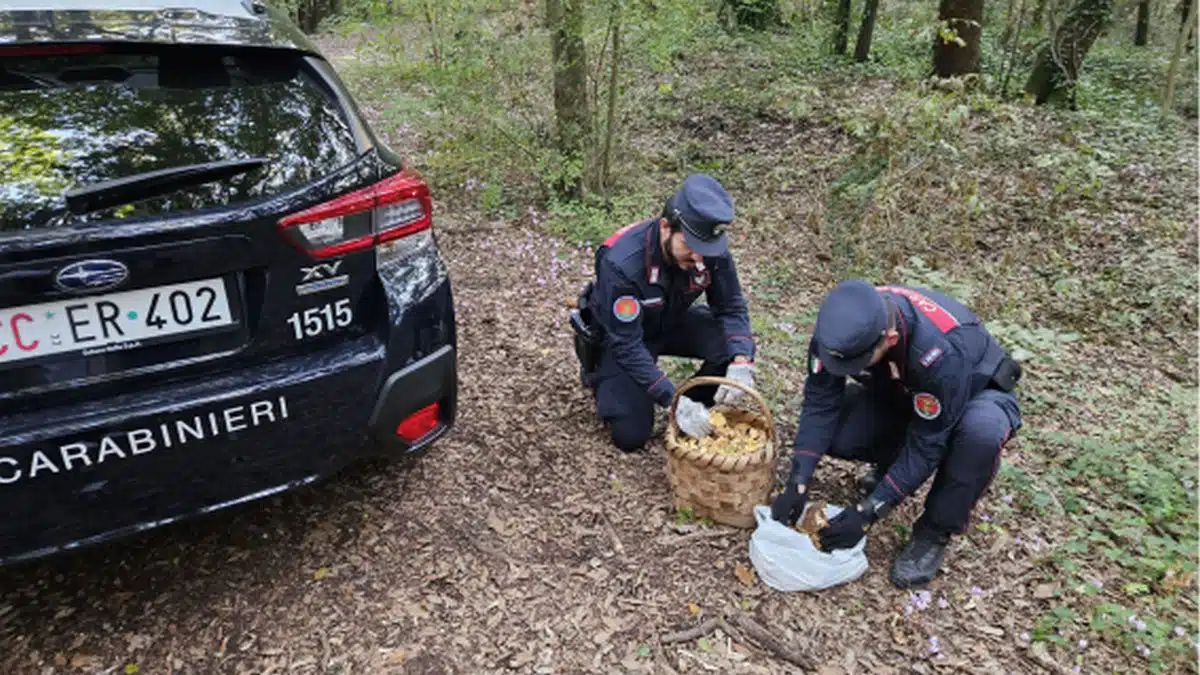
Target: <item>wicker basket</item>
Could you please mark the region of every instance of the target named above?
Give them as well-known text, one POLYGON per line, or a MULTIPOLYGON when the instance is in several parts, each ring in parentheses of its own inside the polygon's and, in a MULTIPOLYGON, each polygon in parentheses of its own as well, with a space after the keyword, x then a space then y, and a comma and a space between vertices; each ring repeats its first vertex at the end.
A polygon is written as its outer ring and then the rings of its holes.
POLYGON ((774 424, 768 405, 756 391, 734 380, 721 377, 694 377, 678 389, 669 409, 669 419, 664 439, 667 452, 667 471, 677 509, 690 508, 696 518, 710 518, 715 522, 742 528, 752 528, 756 522, 753 511, 755 506, 766 503, 773 484, 776 453, 776 436, 774 424), (712 410, 722 412, 732 424, 745 422, 764 431, 766 439, 758 452, 737 456, 727 456, 684 447, 680 444, 681 433, 674 418, 679 397, 691 387, 708 384, 728 385, 745 391, 762 408, 762 413, 719 405, 712 410))

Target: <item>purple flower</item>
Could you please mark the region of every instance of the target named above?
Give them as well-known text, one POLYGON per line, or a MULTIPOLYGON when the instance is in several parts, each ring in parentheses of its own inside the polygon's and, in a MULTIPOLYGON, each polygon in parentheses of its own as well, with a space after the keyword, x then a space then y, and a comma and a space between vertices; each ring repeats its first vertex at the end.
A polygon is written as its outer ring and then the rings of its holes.
POLYGON ((1085 649, 1087 648, 1089 643, 1086 639, 1080 639, 1078 644, 1080 649, 1085 649))
POLYGON ((935 636, 930 636, 930 652, 935 654, 940 652, 940 646, 938 638, 935 636))
POLYGON ((544 278, 538 278, 537 283, 541 286, 545 286, 547 282, 544 278))
POLYGON ((1151 650, 1146 646, 1142 646, 1141 648, 1141 652, 1144 657, 1149 658, 1151 655, 1151 650))
POLYGON ((949 604, 945 598, 938 598, 938 607, 941 609, 946 609, 949 604))
POLYGON ((1013 500, 1013 498, 1011 494, 1007 494, 1003 495, 1002 500, 1005 504, 1011 504, 1013 500))
POLYGON ((1141 632, 1145 631, 1148 625, 1143 621, 1139 620, 1136 624, 1136 629, 1141 632))
POLYGON ((1183 627, 1179 626, 1175 626, 1173 632, 1178 637, 1182 637, 1185 635, 1185 631, 1183 627))
POLYGON ((981 516, 981 520, 985 522, 990 522, 990 516, 986 514, 982 514, 981 516))
POLYGON ((1075 665, 1077 666, 1074 666, 1073 671, 1075 673, 1081 673, 1081 668, 1079 665, 1075 665))
POLYGON ((977 586, 973 586, 970 590, 970 594, 975 597, 982 596, 983 592, 981 588, 977 586))
POLYGON ((1019 638, 1022 642, 1027 642, 1030 640, 1030 636, 1027 632, 1024 632, 1020 633, 1019 638))

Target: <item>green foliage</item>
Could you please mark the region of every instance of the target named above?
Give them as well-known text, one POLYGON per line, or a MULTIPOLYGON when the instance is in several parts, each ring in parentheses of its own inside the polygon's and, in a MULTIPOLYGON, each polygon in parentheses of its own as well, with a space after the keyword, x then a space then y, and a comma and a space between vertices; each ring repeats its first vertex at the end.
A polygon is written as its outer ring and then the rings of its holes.
POLYGON ((1071 635, 1084 617, 1093 631, 1125 649, 1153 672, 1167 672, 1195 656, 1188 639, 1196 634, 1196 617, 1182 594, 1194 592, 1192 579, 1197 570, 1196 447, 1198 440, 1194 389, 1177 388, 1166 392, 1149 392, 1130 384, 1114 384, 1080 393, 1081 401, 1070 400, 1062 384, 1048 392, 1064 406, 1103 409, 1116 414, 1109 424, 1072 432, 1026 428, 1021 432, 1041 460, 1030 472, 1006 466, 999 476, 998 485, 1019 495, 1013 504, 1026 504, 1040 519, 1064 519, 1071 524, 1067 537, 1051 550, 1050 557, 1071 590, 1034 624, 1033 638, 1066 645, 1062 635, 1071 635), (1095 579, 1095 569, 1109 570, 1102 583, 1095 579))

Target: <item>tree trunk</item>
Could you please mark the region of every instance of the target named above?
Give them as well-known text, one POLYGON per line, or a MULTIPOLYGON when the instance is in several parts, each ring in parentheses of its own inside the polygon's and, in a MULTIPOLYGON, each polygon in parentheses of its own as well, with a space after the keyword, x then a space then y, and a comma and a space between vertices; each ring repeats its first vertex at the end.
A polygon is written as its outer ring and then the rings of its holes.
POLYGON ((1163 107, 1168 110, 1172 109, 1175 90, 1175 83, 1181 59, 1185 44, 1189 41, 1197 19, 1197 2, 1189 2, 1189 12, 1180 30, 1176 40, 1167 76, 1163 98, 1163 107))
POLYGON ((612 57, 609 84, 607 114, 607 121, 599 181, 601 189, 607 192, 610 188, 609 181, 609 173, 611 162, 611 151, 613 139, 615 133, 615 123, 620 55, 621 13, 621 0, 613 0, 611 21, 613 26, 612 31, 612 57))
POLYGON ((1074 109, 1074 90, 1085 56, 1096 40, 1106 28, 1111 15, 1113 0, 1076 0, 1064 21, 1040 53, 1025 88, 1026 92, 1034 96, 1037 103, 1060 102, 1065 98, 1069 99, 1070 105, 1074 109))
POLYGON ((584 195, 586 164, 585 154, 590 134, 590 117, 588 101, 586 56, 583 32, 584 21, 583 0, 546 0, 547 26, 551 36, 552 59, 554 72, 554 99, 559 149, 567 163, 556 187, 565 196, 576 199, 584 195))
POLYGON ((834 55, 841 56, 845 54, 847 48, 848 36, 852 6, 852 0, 839 0, 838 8, 835 20, 833 47, 833 51, 834 55))
POLYGON ((1150 4, 1149 0, 1141 0, 1138 5, 1135 38, 1135 46, 1147 46, 1150 14, 1150 4))
POLYGON ((855 62, 865 62, 868 58, 870 51, 873 33, 876 22, 879 0, 867 0, 865 5, 864 12, 857 39, 854 57, 855 62))
POLYGON ((939 8, 939 19, 942 25, 934 39, 933 53, 935 74, 943 78, 979 72, 979 68, 984 0, 941 0, 939 8))

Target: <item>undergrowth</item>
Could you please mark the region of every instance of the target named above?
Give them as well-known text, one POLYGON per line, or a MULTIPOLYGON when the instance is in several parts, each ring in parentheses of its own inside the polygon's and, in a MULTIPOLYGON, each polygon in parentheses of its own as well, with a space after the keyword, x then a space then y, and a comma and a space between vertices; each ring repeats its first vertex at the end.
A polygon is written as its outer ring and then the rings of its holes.
MULTIPOLYGON (((459 0, 443 7, 432 25, 416 1, 402 0, 344 21, 340 28, 361 32, 356 20, 372 24, 355 60, 338 67, 361 100, 375 107, 391 131, 416 140, 411 160, 432 182, 437 198, 468 217, 520 222, 575 243, 593 245, 626 223, 653 215, 688 172, 709 171, 734 193, 740 222, 736 247, 759 264, 750 298, 753 328, 764 355, 760 384, 782 420, 794 418, 814 311, 793 301, 801 292, 811 299, 828 280, 851 275, 934 287, 964 299, 1029 370, 1022 384, 1024 461, 1004 465, 995 490, 1013 499, 991 506, 1010 523, 981 524, 985 531, 1000 531, 1025 518, 1048 543, 1033 573, 1058 581, 1027 629, 1029 642, 1049 644, 1062 662, 1088 667, 1099 642, 1117 649, 1136 667, 1162 672, 1194 663, 1196 644, 1196 340, 1197 321, 1195 59, 1183 74, 1174 110, 1163 110, 1158 100, 1174 18, 1157 14, 1151 46, 1139 49, 1114 32, 1097 43, 1082 72, 1075 111, 1034 106, 1019 95, 1044 33, 1028 25, 1021 34, 1004 96, 1010 52, 998 41, 1004 6, 989 5, 980 83, 946 91, 927 82, 936 5, 884 3, 867 64, 828 56, 828 15, 819 3, 785 3, 791 24, 756 34, 722 28, 709 4, 675 1, 627 4, 612 190, 580 201, 562 201, 547 187, 572 170, 555 151, 548 39, 531 5, 495 0, 459 0), (1120 350, 1140 367, 1115 380, 1074 352, 1099 345, 1120 350), (1150 383, 1157 368, 1179 383, 1169 390, 1150 383)), ((608 18, 604 4, 592 3, 586 20, 593 96, 606 93, 601 50, 608 18)), ((673 379, 689 376, 695 365, 667 361, 673 379)))

